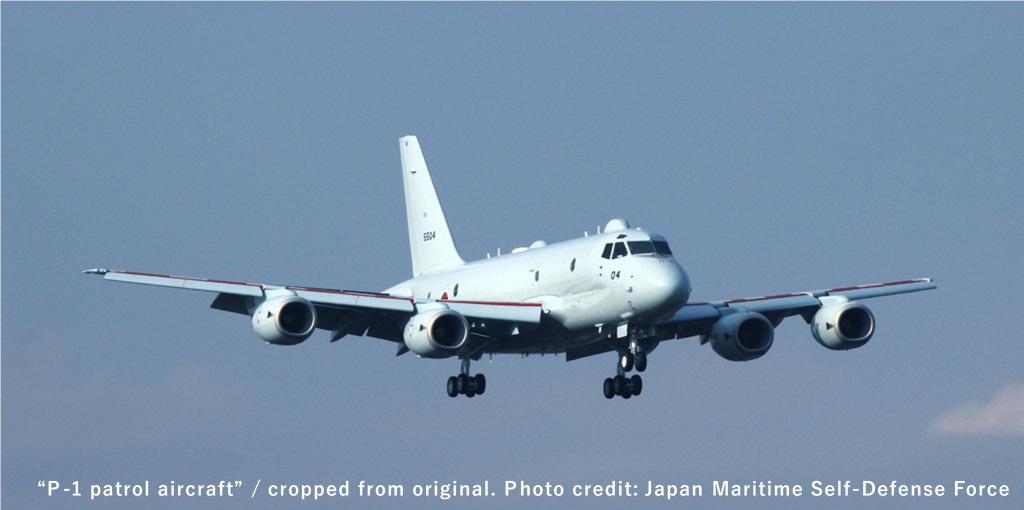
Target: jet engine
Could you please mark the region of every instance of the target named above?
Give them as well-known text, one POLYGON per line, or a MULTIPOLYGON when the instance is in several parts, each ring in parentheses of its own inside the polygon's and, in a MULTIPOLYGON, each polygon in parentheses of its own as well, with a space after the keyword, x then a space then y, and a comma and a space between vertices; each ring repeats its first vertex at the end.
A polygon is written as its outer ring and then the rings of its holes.
POLYGON ((413 317, 407 324, 404 331, 404 341, 409 350, 422 357, 429 358, 446 358, 455 354, 457 350, 463 346, 468 339, 469 325, 464 316, 455 311, 445 308, 434 310, 424 311, 413 317))
POLYGON ((832 350, 847 350, 863 346, 872 337, 874 329, 874 317, 870 310, 862 304, 856 302, 838 301, 822 307, 817 311, 811 323, 812 334, 817 342, 832 350))
POLYGON ((312 334, 316 324, 316 310, 310 302, 302 298, 292 294, 267 299, 257 307, 252 317, 252 326, 257 335, 266 342, 278 345, 295 345, 304 341, 312 334))
POLYGON ((748 361, 756 359, 764 355, 772 346, 774 334, 774 328, 771 322, 762 315, 754 312, 740 312, 723 317, 715 323, 707 337, 711 342, 713 350, 722 357, 731 361, 748 361))

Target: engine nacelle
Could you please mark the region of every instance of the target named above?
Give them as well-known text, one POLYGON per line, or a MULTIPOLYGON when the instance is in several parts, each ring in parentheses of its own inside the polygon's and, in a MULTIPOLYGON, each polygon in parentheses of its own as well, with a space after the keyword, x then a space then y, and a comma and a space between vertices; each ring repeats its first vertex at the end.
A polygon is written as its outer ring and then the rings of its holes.
POLYGON ((316 324, 316 312, 314 306, 307 300, 292 294, 267 299, 257 307, 252 316, 252 326, 257 335, 266 342, 279 345, 295 345, 304 341, 312 334, 316 324))
POLYGON ((429 358, 446 358, 455 354, 457 350, 463 346, 468 339, 469 325, 464 316, 455 311, 445 308, 444 309, 424 311, 413 317, 407 324, 404 331, 404 341, 409 350, 422 357, 429 358))
POLYGON ((870 310, 864 305, 856 302, 838 301, 824 306, 817 311, 811 323, 812 334, 817 342, 826 347, 833 350, 847 350, 863 346, 872 337, 874 330, 874 317, 870 310))
POLYGON ((731 361, 747 361, 756 359, 764 355, 772 346, 774 335, 774 327, 770 321, 761 314, 753 312, 740 312, 723 317, 714 324, 708 336, 714 351, 722 357, 731 361))

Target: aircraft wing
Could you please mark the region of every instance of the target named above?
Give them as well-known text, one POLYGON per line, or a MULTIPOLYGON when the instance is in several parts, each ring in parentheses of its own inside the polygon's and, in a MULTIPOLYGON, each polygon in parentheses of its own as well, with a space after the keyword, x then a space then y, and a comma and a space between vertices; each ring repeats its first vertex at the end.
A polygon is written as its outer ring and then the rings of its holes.
POLYGON ((251 315, 255 307, 268 297, 268 292, 294 295, 306 300, 315 307, 317 315, 316 328, 333 331, 331 342, 350 334, 366 335, 402 343, 402 330, 407 321, 424 304, 442 303, 465 316, 470 323, 476 321, 499 322, 511 324, 535 324, 541 321, 541 304, 423 300, 379 293, 292 286, 269 285, 104 269, 89 269, 83 273, 101 275, 105 280, 218 293, 210 308, 247 315, 251 315))
MULTIPOLYGON (((755 312, 764 316, 773 326, 777 326, 787 317, 799 315, 809 324, 818 310, 827 303, 845 299, 851 301, 935 289, 931 279, 916 279, 803 292, 709 302, 686 304, 671 317, 653 324, 653 335, 659 340, 679 339, 701 335, 704 342, 714 325, 723 317, 736 312, 755 312)), ((569 350, 566 354, 567 361, 621 349, 623 339, 602 341, 569 350)))
POLYGON ((936 289, 931 279, 915 279, 804 292, 710 302, 688 304, 683 307, 672 317, 655 325, 665 339, 682 338, 699 335, 706 335, 718 319, 734 311, 748 311, 760 313, 776 326, 786 317, 801 315, 809 322, 814 313, 823 305, 823 298, 832 297, 844 298, 850 301, 936 289))

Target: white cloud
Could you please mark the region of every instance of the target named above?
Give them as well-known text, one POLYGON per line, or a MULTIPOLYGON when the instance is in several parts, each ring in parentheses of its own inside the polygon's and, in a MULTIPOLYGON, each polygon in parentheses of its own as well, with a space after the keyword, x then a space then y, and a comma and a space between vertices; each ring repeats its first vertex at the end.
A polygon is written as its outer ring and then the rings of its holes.
POLYGON ((931 422, 928 431, 930 435, 937 436, 962 435, 1014 437, 1024 437, 1024 383, 1010 383, 998 390, 989 402, 970 401, 947 411, 931 422))

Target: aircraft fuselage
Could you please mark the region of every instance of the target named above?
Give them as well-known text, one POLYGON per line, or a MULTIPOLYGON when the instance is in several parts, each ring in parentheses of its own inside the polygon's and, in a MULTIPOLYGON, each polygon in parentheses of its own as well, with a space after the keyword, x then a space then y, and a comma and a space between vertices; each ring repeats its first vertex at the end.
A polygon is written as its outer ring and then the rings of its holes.
POLYGON ((515 250, 511 253, 470 262, 453 269, 413 278, 387 289, 388 294, 427 300, 438 299, 445 301, 541 303, 545 317, 539 327, 531 330, 510 332, 504 342, 490 346, 484 352, 561 352, 569 347, 598 339, 601 331, 614 331, 621 324, 651 322, 671 315, 688 301, 691 287, 688 276, 669 250, 663 237, 639 229, 622 228, 553 244, 536 242, 529 248, 515 250))

